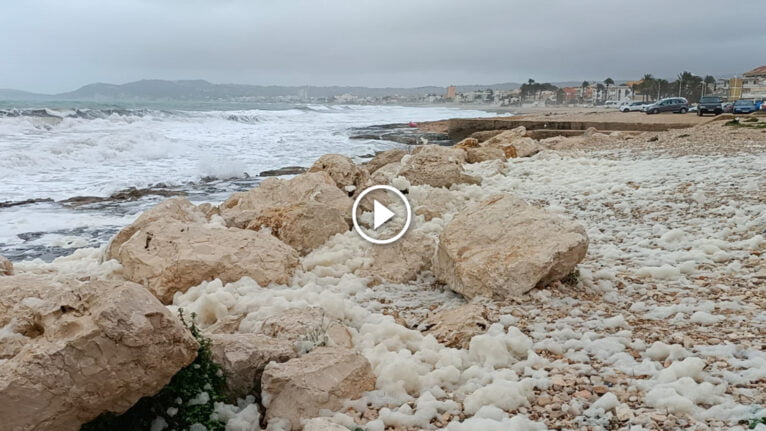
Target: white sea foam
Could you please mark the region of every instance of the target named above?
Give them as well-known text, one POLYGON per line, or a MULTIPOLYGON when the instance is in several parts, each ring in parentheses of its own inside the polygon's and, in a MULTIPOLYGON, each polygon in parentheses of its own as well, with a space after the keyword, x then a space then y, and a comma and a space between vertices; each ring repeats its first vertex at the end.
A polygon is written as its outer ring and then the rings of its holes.
MULTIPOLYGON (((486 112, 433 107, 359 106, 308 106, 303 109, 219 111, 165 111, 134 110, 92 118, 66 117, 74 112, 48 110, 49 117, 21 116, 0 117, 0 202, 47 198, 61 200, 77 196, 105 196, 130 187, 144 188, 157 183, 180 186, 196 202, 220 200, 232 192, 230 184, 223 184, 213 191, 204 184, 186 185, 207 177, 227 178, 259 175, 262 171, 288 166, 309 166, 323 154, 332 153, 360 156, 400 145, 393 142, 349 139, 348 128, 390 123, 435 120, 453 117, 489 116, 486 112)), ((41 246, 59 247, 61 236, 82 236, 79 245, 99 245, 112 233, 132 221, 136 215, 163 198, 158 197, 106 210, 71 210, 52 203, 0 209, 0 254, 8 254, 8 247, 16 248, 11 256, 21 260, 28 254, 39 256, 41 246), (36 244, 20 238, 18 234, 57 233, 57 238, 35 238, 36 244)))

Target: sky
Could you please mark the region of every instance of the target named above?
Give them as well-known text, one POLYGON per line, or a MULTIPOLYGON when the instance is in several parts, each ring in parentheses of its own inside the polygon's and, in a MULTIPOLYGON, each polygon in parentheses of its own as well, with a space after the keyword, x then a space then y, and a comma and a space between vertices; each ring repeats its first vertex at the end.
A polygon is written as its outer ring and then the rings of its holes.
POLYGON ((544 82, 639 78, 646 73, 670 79, 685 69, 699 75, 733 75, 766 64, 766 0, 711 1, 663 0, 619 1, 593 0, 313 0, 309 1, 287 0, 0 0, 0 88, 49 93, 69 91, 92 82, 124 83, 141 79, 205 79, 212 82, 272 85, 346 85, 380 87, 526 82, 530 78, 544 82))

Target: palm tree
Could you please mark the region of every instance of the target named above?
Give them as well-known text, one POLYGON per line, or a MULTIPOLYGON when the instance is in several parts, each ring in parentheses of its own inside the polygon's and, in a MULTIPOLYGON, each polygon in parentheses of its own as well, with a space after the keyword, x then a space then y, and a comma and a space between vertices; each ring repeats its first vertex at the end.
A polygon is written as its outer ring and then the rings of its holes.
POLYGON ((704 81, 706 85, 706 86, 708 89, 710 85, 713 85, 713 90, 715 93, 716 89, 716 78, 710 75, 706 75, 708 76, 705 76, 704 81))
POLYGON ((604 83, 606 87, 606 95, 605 99, 609 100, 608 99, 609 91, 609 86, 614 84, 614 80, 613 79, 608 77, 604 81, 604 83))
POLYGON ((583 81, 583 83, 581 85, 582 90, 581 93, 581 103, 584 101, 585 91, 586 88, 590 85, 588 81, 583 81))
POLYGON ((600 83, 599 82, 596 86, 597 92, 597 99, 602 99, 602 97, 600 96, 604 95, 605 86, 600 83))
POLYGON ((654 88, 655 80, 652 74, 645 74, 642 79, 641 86, 641 91, 644 95, 644 101, 648 100, 649 92, 654 88))

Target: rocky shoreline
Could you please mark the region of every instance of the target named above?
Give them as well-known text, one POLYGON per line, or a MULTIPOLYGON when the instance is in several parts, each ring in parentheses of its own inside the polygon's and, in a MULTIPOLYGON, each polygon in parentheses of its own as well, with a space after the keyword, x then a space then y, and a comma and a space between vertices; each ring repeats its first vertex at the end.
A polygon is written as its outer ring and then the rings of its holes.
POLYGON ((76 429, 105 412, 122 414, 141 398, 155 394, 196 357, 200 346, 176 316, 181 309, 194 316, 227 380, 223 402, 204 391, 180 400, 174 411, 153 417, 152 429, 161 430, 179 410, 209 402, 214 417, 204 418, 230 430, 362 430, 724 429, 766 416, 766 273, 762 265, 766 228, 762 166, 766 165, 766 141, 761 130, 735 127, 719 121, 687 129, 630 134, 589 130, 578 136, 535 139, 523 128, 479 132, 453 146, 429 145, 386 151, 359 165, 343 155, 323 155, 310 169, 289 179, 267 178, 251 190, 233 194, 219 205, 194 205, 183 197, 173 197, 150 209, 99 249, 83 249, 49 263, 0 261, 0 415, 12 430, 76 429), (408 195, 415 222, 401 241, 384 247, 367 244, 350 227, 350 209, 354 197, 369 185, 390 184, 408 195))

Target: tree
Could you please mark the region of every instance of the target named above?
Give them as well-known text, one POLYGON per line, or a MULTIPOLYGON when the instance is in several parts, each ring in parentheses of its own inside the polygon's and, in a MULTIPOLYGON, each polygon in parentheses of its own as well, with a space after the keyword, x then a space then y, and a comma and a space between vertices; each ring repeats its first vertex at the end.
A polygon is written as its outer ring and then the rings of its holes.
POLYGON ((602 97, 604 94, 605 86, 600 83, 599 82, 596 86, 597 92, 597 99, 600 100, 605 100, 606 98, 607 97, 602 97))
POLYGON ((706 75, 708 76, 705 76, 704 81, 706 85, 706 86, 709 90, 710 85, 713 85, 713 91, 715 92, 717 88, 716 87, 716 78, 710 75, 706 75))
POLYGON ((586 88, 590 85, 588 81, 583 81, 581 85, 581 90, 582 88, 581 95, 581 103, 584 101, 585 91, 586 88))
POLYGON ((606 94, 605 99, 608 100, 609 94, 609 86, 614 84, 614 80, 613 79, 608 77, 604 81, 604 83, 606 87, 606 94))
POLYGON ((656 83, 654 77, 650 74, 645 74, 642 79, 641 86, 640 90, 644 96, 644 102, 651 97, 649 93, 652 92, 652 95, 656 83))

